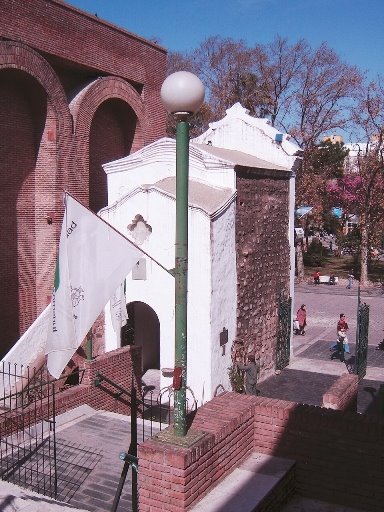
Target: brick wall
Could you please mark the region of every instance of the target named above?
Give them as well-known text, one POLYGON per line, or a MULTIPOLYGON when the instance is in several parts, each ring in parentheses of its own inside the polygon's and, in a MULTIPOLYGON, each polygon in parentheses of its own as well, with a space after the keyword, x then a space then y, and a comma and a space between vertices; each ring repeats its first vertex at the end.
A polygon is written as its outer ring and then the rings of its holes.
POLYGON ((144 443, 139 446, 139 483, 140 489, 139 493, 140 507, 141 512, 162 510, 170 512, 185 510, 226 474, 253 449, 253 413, 252 404, 245 395, 236 395, 236 403, 232 400, 230 408, 224 406, 223 400, 209 402, 210 407, 202 406, 196 413, 191 429, 205 434, 191 448, 180 447, 153 439, 144 443))
MULTIPOLYGON (((165 132, 165 112, 161 102, 159 92, 165 76, 166 51, 159 46, 113 25, 103 21, 92 14, 88 14, 60 1, 52 0, 35 0, 29 3, 22 0, 1 0, 0 35, 11 40, 23 41, 29 46, 43 53, 54 68, 63 76, 70 63, 76 63, 75 70, 81 77, 81 69, 86 77, 113 75, 122 77, 130 82, 145 97, 146 114, 151 121, 146 136, 146 143, 152 142, 165 132)), ((66 84, 73 86, 73 83, 67 77, 66 84)))
POLYGON ((86 404, 98 410, 105 410, 122 414, 130 414, 130 398, 125 393, 118 397, 118 390, 113 386, 104 381, 100 385, 95 387, 95 380, 98 372, 114 382, 124 389, 129 391, 133 385, 139 390, 141 390, 141 347, 129 346, 102 355, 92 361, 88 361, 84 360, 81 368, 85 370, 82 384, 76 387, 67 390, 57 395, 56 402, 56 413, 59 414, 82 404, 86 404))
MULTIPOLYGON (((130 391, 133 384, 140 393, 141 389, 141 376, 142 370, 141 347, 135 346, 127 346, 102 355, 91 361, 83 360, 78 369, 84 371, 81 384, 59 392, 58 390, 63 384, 63 380, 55 381, 55 413, 58 415, 82 405, 87 404, 97 410, 109 411, 123 414, 130 415, 130 397, 125 394, 119 395, 118 389, 104 381, 99 386, 95 386, 95 380, 98 372, 112 381, 125 390, 130 391)), ((29 425, 33 425, 40 422, 42 418, 53 417, 53 401, 51 396, 49 399, 39 399, 29 407, 24 408, 15 400, 15 409, 9 414, 5 412, 0 419, 0 438, 24 429, 29 425)))
POLYGON ((271 374, 275 369, 275 353, 277 326, 277 299, 280 291, 289 292, 290 257, 288 236, 289 174, 283 175, 261 170, 257 172, 237 169, 236 243, 237 247, 238 300, 237 309, 237 337, 245 343, 246 351, 260 356, 260 376, 262 380, 271 374))
POLYGON ((100 164, 125 156, 164 135, 166 115, 160 99, 160 89, 165 75, 166 53, 163 48, 56 0, 2 0, 0 22, 0 156, 3 171, 0 180, 0 218, 5 236, 0 247, 0 281, 3 289, 8 291, 0 297, 0 321, 3 329, 1 358, 49 302, 63 210, 62 196, 65 189, 96 212, 107 203, 106 179, 100 164), (53 223, 47 224, 47 217, 53 218, 53 223))
POLYGON ((186 510, 198 499, 253 451, 289 458, 296 461, 296 491, 305 496, 373 512, 382 510, 384 491, 380 483, 384 476, 382 457, 384 446, 384 419, 272 399, 225 393, 199 408, 190 428, 195 432, 201 432, 202 436, 190 447, 183 447, 153 438, 139 446, 139 490, 140 510, 144 512, 180 512, 186 510))
POLYGON ((359 381, 358 375, 348 374, 344 374, 337 379, 330 388, 323 396, 323 400, 322 407, 338 410, 349 410, 355 412, 357 411, 358 379, 359 381))

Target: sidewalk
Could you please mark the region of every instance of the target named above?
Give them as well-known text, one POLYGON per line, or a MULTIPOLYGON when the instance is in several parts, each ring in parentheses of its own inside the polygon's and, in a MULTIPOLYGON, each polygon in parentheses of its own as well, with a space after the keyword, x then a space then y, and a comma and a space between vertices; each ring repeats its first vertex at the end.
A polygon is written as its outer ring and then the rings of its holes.
MULTIPOLYGON (((86 405, 57 417, 57 441, 63 448, 62 479, 62 498, 68 500, 71 505, 57 502, 5 482, 0 482, 0 512, 68 512, 72 510, 102 512, 110 510, 120 476, 123 463, 119 458, 119 452, 127 450, 130 440, 130 418, 112 413, 96 411, 86 405)), ((333 287, 309 285, 296 289, 294 311, 304 302, 308 307, 308 327, 305 336, 293 336, 293 354, 289 366, 280 373, 260 383, 258 387, 264 396, 317 405, 321 404, 323 394, 341 374, 348 371, 347 366, 339 361, 329 359, 329 346, 335 335, 335 320, 341 309, 346 313, 352 333, 350 337, 352 354, 354 350, 353 335, 357 301, 355 289, 335 293, 333 287)), ((377 395, 379 386, 384 380, 384 351, 374 350, 383 337, 383 296, 364 296, 371 307, 372 328, 369 342, 367 375, 359 386, 358 411, 379 415, 377 395)), ((280 512, 355 512, 349 508, 295 496, 280 512)), ((131 510, 130 485, 129 479, 125 485, 118 512, 127 512, 131 510)), ((153 384, 149 373, 146 383, 150 389, 153 384)), ((225 504, 228 488, 221 498, 225 504)), ((253 509, 250 497, 249 512, 253 509)), ((144 436, 150 436, 148 429, 144 436)), ((236 493, 236 486, 231 492, 236 493)))
MULTIPOLYGON (((258 384, 261 395, 314 405, 321 405, 323 395, 338 377, 353 370, 356 334, 357 288, 348 289, 335 286, 306 284, 295 286, 295 302, 293 306, 293 317, 301 304, 306 304, 308 325, 304 336, 293 336, 290 364, 278 375, 274 375, 258 384), (338 360, 331 361, 329 347, 335 341, 336 323, 341 312, 345 312, 350 329, 348 332, 351 354, 343 364, 338 360)), ((384 319, 383 315, 384 297, 381 293, 368 295, 362 290, 360 299, 370 305, 369 340, 366 377, 359 383, 358 406, 358 413, 380 414, 378 394, 380 385, 384 383, 384 351, 375 349, 384 336, 384 319)))

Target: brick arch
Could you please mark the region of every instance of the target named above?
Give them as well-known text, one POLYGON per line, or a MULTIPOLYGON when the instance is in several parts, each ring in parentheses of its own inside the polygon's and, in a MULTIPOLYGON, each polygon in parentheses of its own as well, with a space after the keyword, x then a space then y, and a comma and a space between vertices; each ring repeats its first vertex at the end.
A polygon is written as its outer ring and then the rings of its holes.
POLYGON ((40 54, 23 43, 12 41, 0 41, 0 71, 5 69, 10 68, 25 72, 39 82, 45 91, 47 95, 48 110, 50 111, 50 116, 55 122, 55 126, 50 126, 54 131, 53 135, 56 141, 57 147, 57 172, 63 187, 67 179, 67 160, 68 150, 70 143, 72 128, 72 120, 65 92, 59 79, 51 66, 40 54))
MULTIPOLYGON (((141 148, 144 143, 144 135, 145 116, 144 103, 142 99, 135 89, 126 81, 118 77, 103 77, 95 80, 83 88, 73 99, 70 103, 70 109, 74 120, 74 124, 76 149, 76 162, 77 176, 81 190, 81 198, 85 203, 90 204, 92 199, 89 194, 89 181, 91 169, 90 168, 90 141, 92 126, 98 115, 105 105, 114 101, 121 101, 129 111, 129 115, 133 126, 133 134, 129 152, 124 155, 119 155, 118 157, 124 156, 141 148)), ((105 186, 100 183, 100 187, 105 186)))
POLYGON ((0 182, 3 195, 0 217, 8 235, 8 243, 3 245, 3 250, 0 256, 1 280, 8 292, 0 297, 0 321, 3 326, 2 355, 29 326, 46 305, 51 288, 58 228, 57 224, 48 227, 47 216, 56 210, 61 198, 61 192, 57 194, 59 182, 65 179, 66 161, 66 152, 71 135, 71 118, 65 94, 58 78, 49 64, 38 53, 21 43, 9 41, 0 41, 1 108, 3 116, 0 128, 2 171, 0 182))

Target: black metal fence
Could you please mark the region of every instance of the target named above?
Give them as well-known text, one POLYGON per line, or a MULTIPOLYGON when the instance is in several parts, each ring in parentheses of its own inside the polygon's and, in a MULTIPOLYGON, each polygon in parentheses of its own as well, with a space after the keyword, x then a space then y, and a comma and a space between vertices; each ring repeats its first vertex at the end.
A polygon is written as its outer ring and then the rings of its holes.
POLYGON ((366 374, 367 365, 368 347, 369 321, 369 306, 365 303, 361 302, 360 293, 360 286, 358 292, 357 326, 356 333, 356 350, 355 375, 356 373, 361 381, 366 374))
MULTIPOLYGON (((173 390, 172 386, 167 387, 156 393, 151 390, 142 389, 140 396, 133 383, 131 389, 127 390, 99 372, 96 374, 95 385, 103 389, 110 394, 112 389, 114 390, 114 396, 123 399, 124 403, 129 405, 131 412, 131 428, 130 445, 127 452, 121 452, 120 458, 124 463, 111 511, 116 512, 118 508, 122 492, 127 478, 129 474, 129 469, 132 469, 131 478, 131 488, 132 512, 138 512, 138 490, 137 479, 139 468, 139 461, 137 453, 137 449, 139 444, 170 425, 173 421, 173 408, 172 404, 173 390), (105 383, 108 387, 104 386, 105 383)), ((197 408, 197 402, 191 389, 187 388, 190 395, 187 399, 186 404, 187 412, 194 412, 197 408)))
MULTIPOLYGON (((50 378, 45 365, 38 370, 7 363, 0 363, 0 479, 68 503, 74 494, 100 458, 100 454, 83 454, 89 461, 82 473, 75 473, 71 465, 72 452, 78 454, 84 451, 84 447, 72 445, 66 441, 62 442, 56 436, 56 410, 55 403, 58 393, 72 385, 81 383, 83 371, 78 371, 54 381, 50 378)), ((136 390, 134 386, 128 391, 98 372, 94 384, 124 403, 129 405, 131 412, 131 439, 128 452, 122 452, 120 458, 125 461, 112 510, 117 510, 121 494, 130 468, 132 469, 131 479, 132 491, 132 512, 138 511, 137 474, 140 465, 137 456, 137 448, 139 444, 167 427, 173 422, 172 387, 166 387, 157 394, 151 389, 136 390)), ((193 392, 188 388, 190 396, 187 400, 187 412, 196 411, 197 405, 193 392)))
POLYGON ((52 381, 46 380, 44 368, 32 369, 3 362, 0 366, 0 478, 4 480, 45 495, 57 498, 57 471, 55 429, 55 387, 52 381))
POLYGON ((288 366, 290 359, 290 348, 291 326, 291 317, 292 301, 291 297, 287 297, 280 293, 278 299, 278 317, 277 334, 276 357, 276 369, 281 370, 287 366, 288 366))

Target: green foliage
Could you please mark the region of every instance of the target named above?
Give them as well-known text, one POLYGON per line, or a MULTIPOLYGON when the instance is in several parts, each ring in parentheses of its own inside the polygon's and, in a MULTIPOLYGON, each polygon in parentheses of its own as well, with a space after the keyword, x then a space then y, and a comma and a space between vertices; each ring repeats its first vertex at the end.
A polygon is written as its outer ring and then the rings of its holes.
POLYGON ((232 388, 232 390, 239 393, 244 393, 245 391, 244 380, 243 372, 242 372, 238 369, 236 365, 232 365, 232 366, 228 368, 228 373, 230 381, 232 388))
POLYGON ((308 163, 313 174, 321 175, 329 179, 343 177, 344 161, 349 152, 348 150, 344 148, 344 144, 339 142, 334 143, 330 141, 325 141, 311 148, 308 158, 308 163))
POLYGON ((304 253, 303 256, 304 265, 311 267, 323 267, 325 263, 325 253, 326 251, 319 240, 314 238, 308 248, 307 252, 304 253))
POLYGON ((361 242, 361 236, 360 232, 358 228, 354 228, 354 229, 350 231, 347 235, 344 235, 339 238, 338 245, 342 249, 343 253, 351 255, 359 253, 361 242))
POLYGON ((323 228, 328 234, 332 234, 338 236, 339 236, 342 230, 342 221, 333 214, 332 211, 326 211, 323 215, 323 228))

